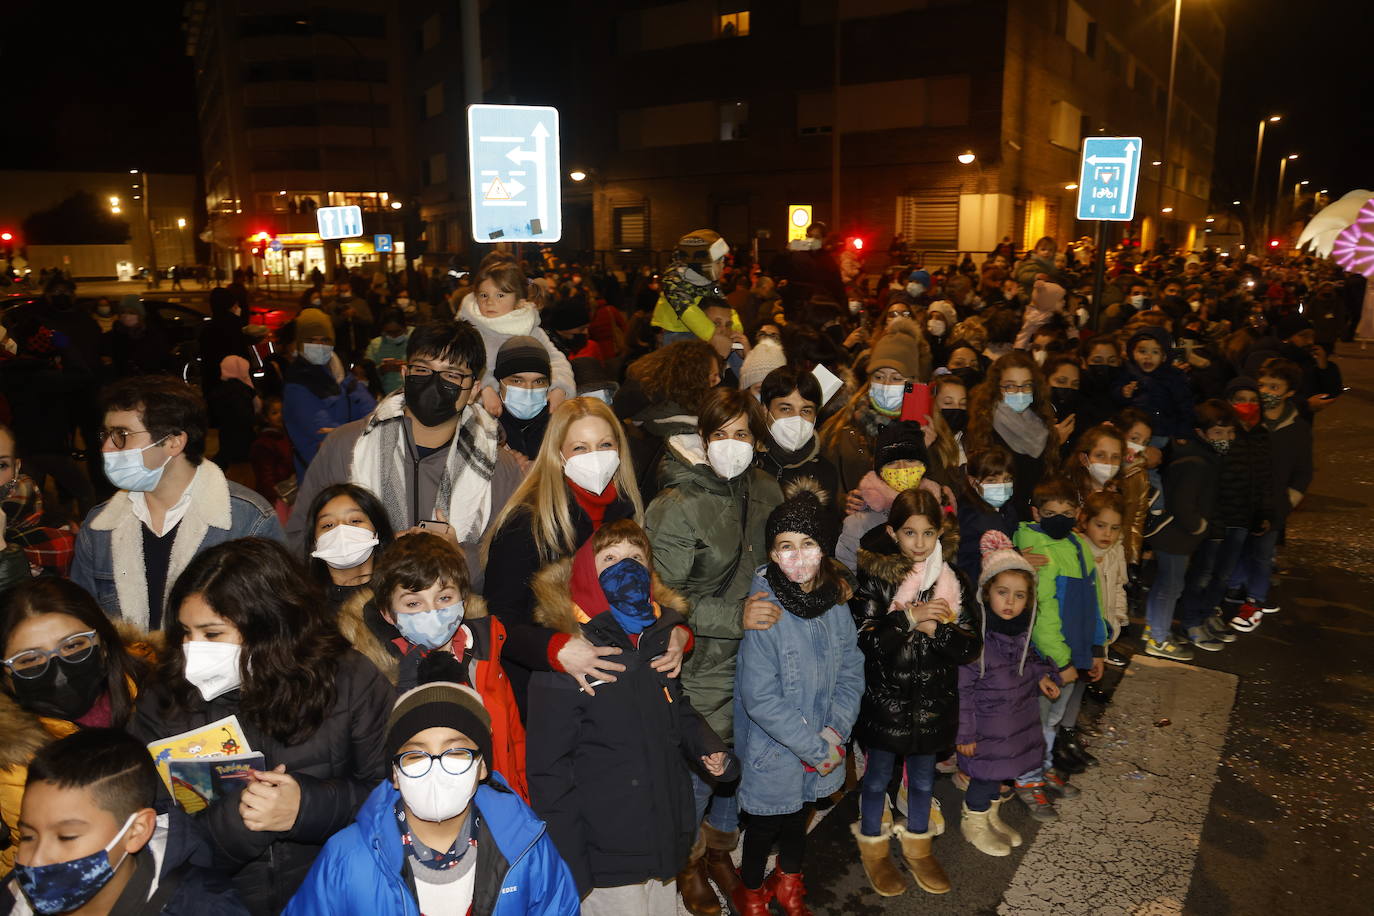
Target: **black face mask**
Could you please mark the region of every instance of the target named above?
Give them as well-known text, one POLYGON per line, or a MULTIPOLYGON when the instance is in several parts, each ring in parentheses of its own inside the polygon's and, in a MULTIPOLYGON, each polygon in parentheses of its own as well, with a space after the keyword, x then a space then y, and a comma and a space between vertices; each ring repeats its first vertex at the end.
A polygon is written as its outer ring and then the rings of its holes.
POLYGON ((562 338, 565 346, 570 353, 576 353, 586 346, 588 339, 588 335, 584 333, 570 336, 563 336, 562 338))
POLYGON ((445 382, 440 374, 436 372, 424 379, 411 374, 405 377, 404 392, 405 404, 424 427, 437 427, 452 419, 457 413, 455 402, 463 389, 445 382))
POLYGON ((1117 367, 1106 364, 1090 364, 1084 368, 1085 380, 1089 382, 1092 388, 1099 390, 1108 389, 1117 371, 1117 367))
POLYGON ((1029 627, 1031 615, 1029 609, 1024 610, 1014 618, 1004 619, 996 613, 989 607, 985 612, 985 619, 986 629, 990 632, 1013 636, 1023 635, 1029 627))
POLYGON ((1057 418, 1062 419, 1077 412, 1079 406, 1080 394, 1077 389, 1065 387, 1052 387, 1050 391, 1052 404, 1057 418))
POLYGON ((941 413, 945 422, 951 429, 954 433, 961 433, 967 428, 968 412, 966 408, 941 408, 941 413))
POLYGON ((963 367, 956 369, 950 370, 953 375, 959 378, 965 383, 965 387, 970 391, 983 380, 983 375, 978 369, 971 367, 963 367))
POLYGON ((88 712, 107 686, 107 669, 104 653, 98 649, 79 662, 68 661, 58 656, 51 658, 45 671, 36 678, 22 678, 11 675, 14 694, 21 707, 36 714, 70 721, 77 719, 88 712))
POLYGON ((1042 516, 1039 522, 1040 529, 1048 536, 1056 540, 1061 540, 1070 534, 1076 521, 1073 516, 1057 515, 1046 517, 1042 516))

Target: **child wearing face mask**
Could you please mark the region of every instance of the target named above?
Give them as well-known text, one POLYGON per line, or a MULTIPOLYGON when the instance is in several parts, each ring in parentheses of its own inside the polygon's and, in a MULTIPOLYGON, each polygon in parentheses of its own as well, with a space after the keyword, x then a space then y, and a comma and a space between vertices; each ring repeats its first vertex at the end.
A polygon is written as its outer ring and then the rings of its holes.
POLYGON ((900 420, 892 422, 879 433, 874 449, 874 468, 860 480, 856 491, 862 499, 862 508, 845 516, 835 557, 850 570, 858 570, 859 545, 866 534, 885 522, 894 500, 903 491, 920 486, 938 496, 940 492, 939 486, 925 477, 930 460, 923 428, 915 421, 900 420))
MULTIPOLYGON (((822 490, 833 493, 839 482, 838 473, 829 460, 821 455, 816 426, 823 399, 822 387, 814 374, 789 366, 781 366, 769 372, 760 383, 760 400, 767 414, 766 450, 758 452, 754 465, 775 477, 781 488, 801 478, 811 478, 822 490)), ((763 348, 755 347, 754 354, 763 348)))
POLYGON ((629 912, 670 916, 676 912, 675 875, 685 894, 716 896, 707 886, 693 792, 692 770, 732 782, 738 770, 724 743, 683 694, 680 680, 652 667, 650 661, 667 651, 674 629, 685 626, 686 599, 664 586, 652 570, 653 550, 642 528, 630 518, 605 524, 572 556, 543 567, 535 577, 536 621, 559 632, 583 637, 597 646, 617 646, 626 671, 589 694, 570 675, 537 671, 530 682, 528 761, 531 799, 585 898, 584 913, 629 912))
POLYGON ((380 735, 391 769, 363 803, 354 822, 329 839, 285 911, 286 916, 402 916, 418 913, 453 916, 475 913, 577 916, 581 904, 571 874, 540 820, 492 766, 494 734, 492 717, 479 694, 466 685, 436 680, 413 688, 397 700, 380 735))
POLYGON ((500 665, 507 632, 499 619, 489 615, 482 597, 471 592, 469 573, 462 553, 442 536, 420 532, 397 539, 375 560, 370 592, 364 592, 341 608, 339 622, 345 635, 401 693, 437 677, 470 685, 481 695, 492 716, 493 749, 488 761, 522 797, 528 797, 525 763, 526 737, 511 686, 500 665))
POLYGON ((852 594, 843 568, 830 556, 837 534, 827 495, 795 484, 768 517, 765 536, 769 562, 756 570, 751 590, 778 604, 784 612, 770 629, 746 631, 739 652, 735 692, 736 747, 744 774, 738 792, 740 808, 750 815, 744 837, 739 884, 732 896, 734 913, 764 916, 774 898, 786 914, 807 914, 803 876, 807 813, 816 802, 843 788, 845 748, 864 693, 863 658, 856 643, 855 627, 847 606, 852 594), (768 857, 776 846, 777 868, 765 878, 768 857))
MULTIPOLYGON (((458 317, 470 323, 480 334, 486 349, 487 365, 495 366, 501 346, 512 337, 533 337, 548 355, 550 367, 548 392, 550 409, 555 408, 565 399, 576 396, 576 384, 568 358, 550 340, 540 324, 540 312, 530 300, 531 290, 523 269, 507 256, 488 255, 477 275, 475 290, 462 299, 458 317)), ((492 373, 482 380, 481 404, 491 416, 500 416, 504 409, 499 383, 492 373)))
MULTIPOLYGON (((1099 490, 1084 497, 1077 530, 1091 550, 1096 564, 1100 603, 1109 627, 1109 645, 1117 640, 1129 622, 1125 589, 1127 577, 1123 540, 1123 500, 1119 493, 1108 490, 1099 490)), ((1113 663, 1109 651, 1106 661, 1113 663)))
POLYGON ((999 809, 1010 796, 1003 796, 1003 785, 1039 763, 1045 752, 1040 720, 1041 696, 1053 703, 1060 695, 1058 670, 1031 646, 1036 614, 1036 576, 1034 568, 1015 550, 1006 535, 993 531, 983 538, 983 555, 977 595, 983 645, 979 657, 959 667, 959 722, 956 747, 961 771, 970 777, 961 814, 961 833, 970 844, 988 856, 1006 856, 1023 842, 1021 834, 1001 821, 999 809))
POLYGON ((948 893, 951 883, 931 853, 931 841, 944 831, 944 820, 932 795, 936 762, 954 746, 958 712, 957 668, 977 655, 981 642, 964 602, 966 590, 957 571, 946 562, 941 534, 948 522, 937 498, 923 489, 905 490, 894 499, 886 525, 872 530, 863 540, 859 556, 858 589, 849 609, 860 626, 858 643, 865 660, 865 691, 854 736, 868 757, 860 795, 860 822, 855 831, 868 876, 878 894, 891 896, 902 892, 900 876, 887 860, 889 835, 900 839, 903 858, 920 888, 932 894, 948 893), (904 769, 908 788, 907 823, 893 826, 887 798, 894 775, 904 769))
POLYGON ((1082 505, 1072 481, 1062 477, 1051 477, 1036 486, 1032 500, 1033 522, 1022 522, 1014 537, 1014 545, 1024 554, 1034 553, 1046 559, 1038 573, 1037 594, 1038 615, 1031 635, 1036 648, 1057 667, 1065 689, 1054 702, 1042 704, 1041 719, 1046 748, 1043 760, 1016 778, 1016 793, 1036 820, 1049 821, 1059 816, 1048 793, 1067 799, 1079 794, 1068 782, 1070 776, 1098 763, 1082 746, 1074 730, 1087 681, 1097 682, 1102 675, 1109 630, 1100 601, 1095 560, 1087 541, 1073 531, 1082 505))
POLYGON ((959 546, 955 564, 968 581, 979 581, 983 555, 979 545, 984 535, 993 530, 999 531, 1009 539, 1016 531, 1018 518, 1011 504, 1014 464, 1011 453, 1004 448, 995 445, 969 456, 964 480, 961 484, 958 501, 959 546))

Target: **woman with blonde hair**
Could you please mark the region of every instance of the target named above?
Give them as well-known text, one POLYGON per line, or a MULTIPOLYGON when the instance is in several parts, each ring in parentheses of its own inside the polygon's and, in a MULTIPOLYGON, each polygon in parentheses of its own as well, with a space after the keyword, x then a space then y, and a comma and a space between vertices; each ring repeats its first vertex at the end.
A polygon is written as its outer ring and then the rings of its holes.
MULTIPOLYGON (((486 575, 485 596, 491 614, 501 620, 508 634, 503 660, 523 714, 530 673, 539 669, 567 672, 593 694, 596 681, 613 681, 624 667, 610 658, 620 650, 593 646, 588 641, 535 624, 535 598, 531 586, 536 571, 573 553, 604 524, 628 517, 640 522, 644 512, 624 431, 607 405, 595 398, 581 397, 566 401, 553 411, 545 437, 526 477, 494 522, 482 556, 486 575)), ((654 664, 657 670, 676 672, 688 634, 675 634, 668 653, 654 664)))

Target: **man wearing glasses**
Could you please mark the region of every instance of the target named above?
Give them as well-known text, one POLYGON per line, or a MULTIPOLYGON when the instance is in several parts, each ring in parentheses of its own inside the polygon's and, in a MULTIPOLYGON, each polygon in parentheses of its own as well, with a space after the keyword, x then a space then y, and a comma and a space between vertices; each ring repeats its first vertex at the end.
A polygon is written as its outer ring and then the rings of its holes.
POLYGON ((499 448, 499 424, 476 403, 486 365, 486 349, 478 332, 465 321, 435 321, 415 328, 407 345, 402 389, 382 400, 368 417, 340 426, 327 436, 300 482, 295 508, 286 528, 291 544, 303 545, 304 528, 314 521, 304 517, 317 492, 330 485, 349 482, 368 488, 382 500, 395 532, 405 532, 422 525, 450 539, 464 550, 476 592, 482 587, 478 547, 493 518, 498 514, 521 481, 519 466, 507 451, 499 448))
POLYGON ((441 916, 481 913, 575 916, 581 905, 571 874, 539 819, 489 766, 492 744, 490 718, 476 690, 453 683, 432 681, 400 696, 387 722, 385 739, 392 766, 391 778, 379 784, 360 808, 355 822, 329 839, 284 915, 379 916, 416 912, 441 916))
POLYGON ((204 460, 207 424, 206 408, 198 392, 179 380, 155 375, 120 381, 106 393, 100 443, 105 475, 119 492, 91 511, 76 537, 71 579, 91 593, 110 617, 127 620, 149 631, 163 628, 164 600, 177 576, 200 551, 225 541, 254 535, 282 540, 282 530, 273 509, 256 492, 226 479, 219 466, 204 460))

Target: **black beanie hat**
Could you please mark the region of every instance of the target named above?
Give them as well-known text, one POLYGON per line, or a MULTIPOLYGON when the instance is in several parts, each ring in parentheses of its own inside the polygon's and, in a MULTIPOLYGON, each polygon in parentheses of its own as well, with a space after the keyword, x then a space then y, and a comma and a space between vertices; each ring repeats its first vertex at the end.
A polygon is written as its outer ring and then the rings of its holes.
POLYGON ((528 372, 538 372, 549 376, 551 372, 551 365, 548 351, 540 341, 531 336, 515 336, 506 340, 499 349, 495 361, 493 377, 499 381, 517 373, 528 372))
POLYGON ((420 685, 404 693, 396 702, 387 720, 385 746, 388 757, 394 757, 403 745, 421 731, 433 727, 449 727, 461 732, 475 743, 489 770, 494 768, 492 756, 491 720, 480 696, 471 687, 449 682, 433 682, 420 685))
POLYGON ((886 425, 878 434, 874 451, 874 469, 879 472, 886 464, 899 460, 917 460, 929 466, 929 460, 924 437, 924 430, 918 422, 909 420, 894 420, 886 425))
POLYGON ((1224 392, 1225 399, 1229 401, 1237 392, 1248 390, 1258 394, 1259 390, 1258 383, 1252 378, 1245 376, 1239 376, 1230 380, 1225 387, 1224 392))
POLYGON ((543 324, 552 330, 567 331, 588 325, 590 321, 590 313, 584 296, 580 294, 568 298, 562 299, 543 310, 543 324))
POLYGON ((834 511, 830 506, 830 498, 812 477, 803 477, 790 482, 784 489, 784 501, 772 510, 767 520, 765 530, 766 548, 769 552, 777 535, 784 532, 795 532, 806 535, 816 541, 826 556, 833 556, 839 536, 839 524, 834 511))

